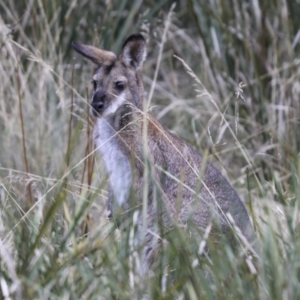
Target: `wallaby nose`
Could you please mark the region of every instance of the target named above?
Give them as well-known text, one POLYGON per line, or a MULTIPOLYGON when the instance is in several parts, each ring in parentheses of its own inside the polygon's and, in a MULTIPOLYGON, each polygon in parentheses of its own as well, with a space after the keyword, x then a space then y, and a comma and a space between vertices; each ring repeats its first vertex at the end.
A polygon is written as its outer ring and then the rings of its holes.
POLYGON ((99 113, 101 112, 104 107, 105 95, 106 94, 104 90, 103 89, 99 89, 101 90, 96 91, 93 97, 93 99, 91 105, 93 109, 94 110, 99 113))
POLYGON ((103 101, 98 102, 94 102, 93 100, 92 105, 93 109, 97 111, 99 111, 103 108, 104 104, 103 101))

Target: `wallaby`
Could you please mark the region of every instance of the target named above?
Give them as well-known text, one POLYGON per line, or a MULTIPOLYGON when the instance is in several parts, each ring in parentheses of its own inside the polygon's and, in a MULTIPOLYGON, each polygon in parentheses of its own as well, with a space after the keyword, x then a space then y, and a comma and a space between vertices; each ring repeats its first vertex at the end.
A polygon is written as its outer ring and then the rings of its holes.
MULTIPOLYGON (((159 216, 157 207, 162 206, 162 218, 165 225, 170 227, 175 223, 185 224, 189 221, 194 222, 203 232, 208 227, 213 218, 217 216, 220 232, 233 241, 233 227, 238 228, 246 241, 250 244, 255 242, 254 232, 246 209, 234 189, 220 173, 217 169, 208 163, 204 162, 202 157, 182 140, 162 127, 144 108, 144 89, 142 79, 142 69, 146 56, 146 42, 141 34, 133 34, 126 39, 120 55, 91 46, 73 42, 73 48, 96 65, 96 70, 93 76, 93 93, 91 103, 91 113, 96 119, 94 134, 95 143, 104 160, 109 177, 110 191, 108 202, 109 217, 113 217, 114 213, 121 208, 126 211, 136 205, 142 205, 146 190, 147 201, 147 227, 145 241, 143 264, 146 269, 151 267, 159 242, 154 240, 153 225, 159 216), (145 170, 145 164, 151 174, 147 177, 145 170)), ((142 227, 142 215, 140 212, 138 223, 142 227)))

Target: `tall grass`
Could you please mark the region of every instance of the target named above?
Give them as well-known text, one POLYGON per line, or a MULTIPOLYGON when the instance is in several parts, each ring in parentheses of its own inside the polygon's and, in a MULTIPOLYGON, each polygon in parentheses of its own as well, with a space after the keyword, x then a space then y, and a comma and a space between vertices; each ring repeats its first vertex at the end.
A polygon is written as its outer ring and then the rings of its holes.
POLYGON ((299 237, 300 117, 300 30, 300 4, 294 0, 277 1, 197 0, 178 1, 165 30, 172 2, 167 0, 153 1, 67 1, 23 0, 24 1, 0 1, 0 128, 1 132, 0 155, 0 283, 1 297, 5 299, 123 299, 140 299, 144 296, 155 299, 299 299, 300 241, 299 237), (91 139, 92 121, 88 115, 88 106, 92 68, 72 53, 70 43, 74 40, 119 52, 126 36, 137 31, 143 32, 148 42, 148 58, 144 68, 145 91, 151 91, 151 111, 161 123, 208 157, 230 181, 249 210, 261 247, 260 259, 255 263, 257 275, 247 264, 242 253, 236 254, 226 242, 213 246, 209 258, 202 257, 198 247, 205 236, 198 239, 186 229, 176 227, 172 232, 162 233, 165 245, 148 280, 136 271, 140 263, 140 249, 135 246, 132 239, 136 228, 134 222, 122 233, 105 217, 106 182, 107 178, 101 159, 94 151, 91 139), (187 65, 193 72, 187 73, 187 65))

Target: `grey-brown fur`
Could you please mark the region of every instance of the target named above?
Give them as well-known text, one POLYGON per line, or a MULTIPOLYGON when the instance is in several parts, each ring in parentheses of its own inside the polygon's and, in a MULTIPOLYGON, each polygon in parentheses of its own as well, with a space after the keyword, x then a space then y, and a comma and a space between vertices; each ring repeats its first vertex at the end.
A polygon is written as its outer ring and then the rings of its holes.
MULTIPOLYGON (((97 123, 95 127, 94 136, 97 145, 104 159, 109 174, 111 188, 108 206, 112 216, 116 209, 129 209, 131 205, 141 205, 145 182, 149 183, 148 190, 148 205, 146 243, 144 251, 144 263, 147 268, 151 265, 158 242, 152 235, 154 221, 159 217, 156 211, 160 211, 165 226, 170 228, 175 221, 184 224, 191 221, 197 224, 203 232, 209 224, 213 216, 217 216, 222 231, 232 242, 232 224, 228 223, 227 214, 231 215, 235 223, 250 244, 254 242, 254 235, 247 211, 235 191, 222 175, 211 164, 202 165, 202 157, 183 141, 173 135, 166 130, 149 114, 143 112, 143 98, 144 92, 142 80, 142 66, 146 56, 146 44, 144 39, 139 33, 131 36, 125 41, 121 54, 117 57, 110 52, 83 45, 77 43, 73 46, 75 50, 95 63, 98 68, 93 78, 95 88, 91 103, 93 115, 97 117, 97 123), (144 178, 145 163, 150 163, 150 178, 144 178), (157 210, 154 204, 154 193, 159 196, 159 206, 163 209, 157 210), (144 143, 144 126, 146 126, 148 145, 144 143), (135 199, 133 204, 130 199, 135 199), (144 153, 148 153, 146 159, 144 153)), ((141 213, 138 225, 142 226, 141 213)))

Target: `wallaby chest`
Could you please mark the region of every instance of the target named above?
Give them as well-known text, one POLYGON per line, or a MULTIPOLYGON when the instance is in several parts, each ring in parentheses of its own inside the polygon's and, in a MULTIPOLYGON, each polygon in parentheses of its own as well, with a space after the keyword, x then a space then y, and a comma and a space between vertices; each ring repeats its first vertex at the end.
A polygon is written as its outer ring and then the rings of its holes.
POLYGON ((112 125, 112 120, 109 119, 99 118, 95 126, 94 131, 94 137, 97 149, 101 154, 105 164, 107 170, 109 174, 109 180, 111 187, 113 191, 114 197, 120 206, 124 205, 128 198, 130 191, 131 184, 132 180, 132 176, 131 165, 128 157, 124 154, 118 141, 118 136, 116 131, 112 125))

